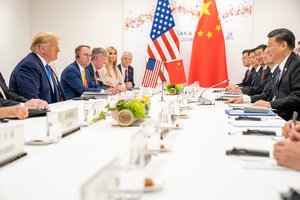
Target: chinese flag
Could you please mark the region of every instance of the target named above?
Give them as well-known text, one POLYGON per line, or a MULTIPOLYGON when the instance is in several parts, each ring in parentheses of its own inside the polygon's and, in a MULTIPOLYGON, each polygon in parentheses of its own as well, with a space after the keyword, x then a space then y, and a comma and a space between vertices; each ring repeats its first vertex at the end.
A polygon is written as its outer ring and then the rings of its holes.
POLYGON ((183 63, 182 59, 178 59, 178 60, 167 61, 165 62, 165 66, 168 72, 170 80, 170 84, 173 85, 183 83, 187 82, 186 81, 186 80, 183 63))
MULTIPOLYGON (((190 84, 198 80, 201 87, 209 87, 213 85, 228 79, 226 62, 225 43, 222 28, 220 22, 216 5, 215 0, 204 0, 202 7, 198 24, 193 42, 192 53, 191 58, 189 75, 189 79, 188 83, 190 84)), ((227 83, 223 84, 217 87, 226 87, 227 83)))

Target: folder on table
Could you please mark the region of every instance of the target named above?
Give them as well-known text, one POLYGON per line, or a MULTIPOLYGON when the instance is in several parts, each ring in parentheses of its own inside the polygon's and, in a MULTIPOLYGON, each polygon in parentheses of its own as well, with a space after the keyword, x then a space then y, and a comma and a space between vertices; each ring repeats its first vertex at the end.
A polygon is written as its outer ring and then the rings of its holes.
POLYGON ((238 109, 226 109, 225 112, 230 116, 276 116, 276 115, 273 111, 269 110, 268 112, 245 112, 244 110, 238 109))

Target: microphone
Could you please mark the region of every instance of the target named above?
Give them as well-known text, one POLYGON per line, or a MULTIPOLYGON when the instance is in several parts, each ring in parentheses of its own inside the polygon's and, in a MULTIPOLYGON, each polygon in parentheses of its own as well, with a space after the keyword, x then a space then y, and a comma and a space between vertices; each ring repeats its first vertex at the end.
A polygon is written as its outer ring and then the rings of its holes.
POLYGON ((208 89, 213 88, 219 85, 226 83, 230 81, 231 80, 228 79, 224 80, 218 83, 207 88, 203 90, 198 98, 198 101, 199 105, 213 105, 214 103, 210 100, 206 98, 202 97, 203 93, 208 89))

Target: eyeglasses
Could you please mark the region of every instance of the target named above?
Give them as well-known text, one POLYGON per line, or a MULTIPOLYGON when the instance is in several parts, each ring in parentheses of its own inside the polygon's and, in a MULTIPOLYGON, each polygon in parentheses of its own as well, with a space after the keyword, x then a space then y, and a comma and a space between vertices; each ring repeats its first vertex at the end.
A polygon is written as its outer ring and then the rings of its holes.
POLYGON ((86 53, 85 54, 81 54, 86 57, 91 57, 93 55, 86 53))

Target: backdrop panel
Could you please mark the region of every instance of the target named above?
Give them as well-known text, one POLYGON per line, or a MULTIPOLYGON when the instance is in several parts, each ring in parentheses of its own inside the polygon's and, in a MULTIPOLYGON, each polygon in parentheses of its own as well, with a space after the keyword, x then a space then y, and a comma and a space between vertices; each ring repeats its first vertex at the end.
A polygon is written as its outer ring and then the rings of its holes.
MULTIPOLYGON (((242 68, 241 57, 242 50, 246 48, 251 48, 252 36, 252 18, 253 0, 230 0, 224 1, 220 0, 216 0, 217 5, 225 39, 226 45, 227 64, 228 74, 232 84, 241 81, 245 69, 242 68)), ((124 50, 130 51, 134 54, 133 62, 133 66, 135 69, 135 75, 136 83, 140 86, 145 67, 146 59, 147 42, 150 38, 149 36, 157 0, 144 1, 136 0, 124 0, 124 23, 123 46, 124 50)), ((185 67, 186 76, 188 77, 191 52, 194 35, 199 19, 199 14, 201 9, 202 1, 198 0, 191 0, 187 1, 183 0, 170 0, 171 7, 176 24, 175 29, 180 40, 180 48, 185 67)))

